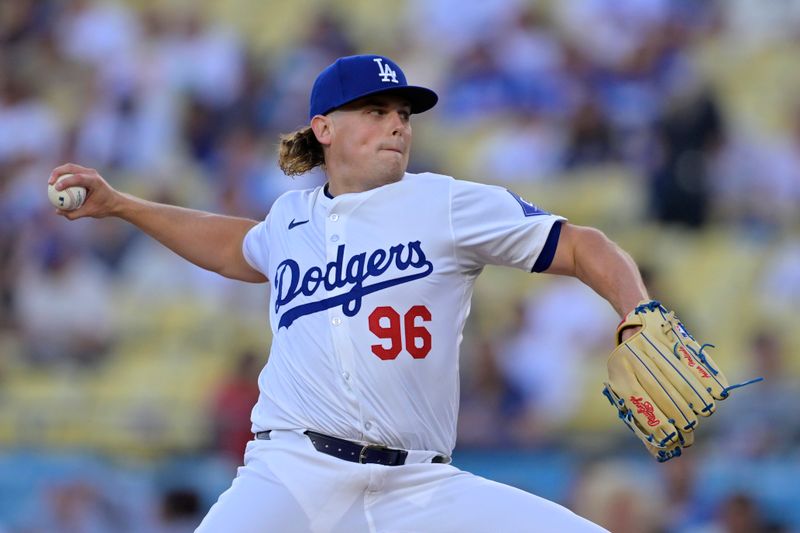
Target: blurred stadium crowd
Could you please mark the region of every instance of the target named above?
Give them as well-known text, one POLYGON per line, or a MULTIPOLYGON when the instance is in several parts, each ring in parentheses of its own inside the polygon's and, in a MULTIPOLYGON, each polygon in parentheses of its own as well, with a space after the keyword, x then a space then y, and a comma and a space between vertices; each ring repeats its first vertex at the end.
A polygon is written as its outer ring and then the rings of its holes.
POLYGON ((257 395, 256 379, 269 347, 266 288, 231 282, 193 268, 118 220, 69 222, 54 215, 45 195, 46 177, 55 165, 70 161, 97 168, 115 187, 150 199, 261 219, 281 192, 324 182, 319 173, 290 180, 276 166, 277 138, 305 123, 308 93, 316 73, 338 56, 375 51, 398 60, 411 81, 437 89, 442 101, 432 112, 414 119, 415 144, 410 169, 505 185, 576 223, 598 226, 635 255, 653 296, 672 306, 702 340, 718 341, 720 362, 732 381, 760 374, 767 382, 740 391, 699 427, 698 444, 679 460, 656 466, 609 410, 599 392, 617 318, 605 302, 573 281, 488 270, 478 284, 462 357, 462 412, 455 464, 556 500, 618 533, 800 531, 800 374, 798 313, 800 305, 800 1, 712 0, 389 0, 203 1, 12 0, 0 5, 0 532, 190 531, 232 478, 249 434, 248 413, 257 395))

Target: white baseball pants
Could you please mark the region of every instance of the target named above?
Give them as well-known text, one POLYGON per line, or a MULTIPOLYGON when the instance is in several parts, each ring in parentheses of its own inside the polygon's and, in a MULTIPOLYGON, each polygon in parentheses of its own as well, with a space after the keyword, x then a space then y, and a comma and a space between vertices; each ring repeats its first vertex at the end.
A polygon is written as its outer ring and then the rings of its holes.
POLYGON ((302 431, 272 431, 269 440, 254 440, 248 444, 243 462, 230 488, 221 495, 196 531, 200 533, 446 533, 585 532, 599 533, 605 530, 557 504, 518 489, 482 478, 448 465, 414 461, 432 457, 433 453, 411 452, 406 464, 399 466, 352 463, 318 452, 302 431))

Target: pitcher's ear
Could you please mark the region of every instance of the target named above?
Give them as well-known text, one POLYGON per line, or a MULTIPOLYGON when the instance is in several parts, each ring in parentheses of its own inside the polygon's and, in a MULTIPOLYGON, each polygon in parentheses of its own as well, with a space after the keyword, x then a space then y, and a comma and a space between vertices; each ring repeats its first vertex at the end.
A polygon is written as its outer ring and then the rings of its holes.
POLYGON ((331 116, 317 115, 313 117, 311 124, 311 128, 318 142, 324 146, 330 145, 334 126, 331 116))

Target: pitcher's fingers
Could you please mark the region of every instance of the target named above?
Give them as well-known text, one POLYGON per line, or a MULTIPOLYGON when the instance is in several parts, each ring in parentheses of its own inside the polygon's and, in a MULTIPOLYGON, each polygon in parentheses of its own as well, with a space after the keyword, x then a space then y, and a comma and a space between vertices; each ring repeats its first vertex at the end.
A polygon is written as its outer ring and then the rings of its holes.
POLYGON ((76 173, 70 173, 73 174, 57 182, 55 185, 56 190, 61 191, 69 187, 76 186, 80 186, 88 189, 90 186, 88 182, 92 175, 86 172, 80 172, 76 173))
POLYGON ((59 176, 70 173, 74 174, 84 172, 95 172, 95 170, 88 167, 84 167, 80 165, 73 163, 67 163, 57 167, 53 169, 48 180, 48 184, 53 184, 59 176))

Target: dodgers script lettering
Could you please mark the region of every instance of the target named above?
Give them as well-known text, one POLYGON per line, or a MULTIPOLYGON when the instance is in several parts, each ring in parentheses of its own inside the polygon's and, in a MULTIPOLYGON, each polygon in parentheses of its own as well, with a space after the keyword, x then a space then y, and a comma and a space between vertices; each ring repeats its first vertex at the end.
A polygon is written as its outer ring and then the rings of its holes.
POLYGON ((322 286, 327 291, 349 287, 347 291, 334 296, 298 305, 285 311, 279 320, 279 328, 284 327, 288 328, 297 318, 335 307, 341 306, 344 314, 351 317, 358 313, 364 296, 393 286, 410 282, 427 276, 433 271, 433 265, 426 257, 420 241, 413 241, 406 244, 398 244, 387 249, 377 249, 370 253, 364 252, 356 254, 345 260, 346 250, 345 244, 338 247, 336 259, 323 268, 314 265, 303 273, 295 259, 286 259, 279 264, 274 277, 276 294, 275 309, 276 313, 300 296, 312 297, 322 286), (366 280, 382 277, 393 265, 401 273, 411 269, 412 273, 387 279, 377 280, 369 285, 365 285, 366 280))

